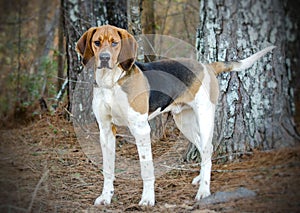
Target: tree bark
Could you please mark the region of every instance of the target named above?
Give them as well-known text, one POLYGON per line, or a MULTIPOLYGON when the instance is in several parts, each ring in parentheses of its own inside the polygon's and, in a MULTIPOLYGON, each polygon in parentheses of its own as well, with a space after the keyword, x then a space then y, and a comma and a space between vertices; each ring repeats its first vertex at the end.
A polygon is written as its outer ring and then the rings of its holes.
POLYGON ((64 56, 65 52, 64 47, 65 46, 64 41, 64 7, 64 0, 61 0, 60 3, 60 11, 58 29, 58 50, 57 59, 58 63, 57 82, 57 92, 59 92, 60 91, 64 81, 64 56))
MULTIPOLYGON (((142 18, 143 34, 148 35, 153 35, 146 38, 150 41, 148 42, 150 43, 144 42, 144 48, 146 51, 147 52, 152 52, 150 51, 152 47, 149 46, 149 44, 154 44, 156 30, 155 29, 155 17, 154 12, 155 14, 154 8, 155 0, 148 0, 143 2, 142 18)), ((155 61, 156 59, 156 55, 152 55, 146 54, 148 55, 144 55, 144 61, 147 62, 155 61)))
MULTIPOLYGON (((127 4, 128 12, 128 31, 135 36, 139 45, 138 44, 138 49, 137 60, 143 62, 148 60, 147 56, 144 55, 145 42, 143 42, 143 37, 141 36, 142 32, 142 21, 141 16, 143 8, 142 7, 142 1, 140 0, 128 0, 127 4)), ((160 139, 163 135, 164 131, 163 130, 162 118, 161 116, 157 116, 156 118, 151 120, 149 122, 151 129, 151 138, 155 140, 160 139)), ((148 1, 149 2, 154 2, 152 1, 148 1)), ((147 2, 145 0, 144 3, 147 2)), ((145 9, 148 10, 149 8, 145 9)))
POLYGON ((125 0, 104 0, 105 6, 107 12, 106 19, 108 24, 116 26, 124 29, 128 29, 127 14, 127 1, 125 0))
MULTIPOLYGON (((128 32, 135 36, 139 44, 141 43, 141 39, 140 35, 142 34, 141 13, 142 9, 142 4, 141 0, 128 0, 127 3, 128 13, 127 11, 128 17, 128 32)), ((138 61, 144 61, 144 52, 143 47, 142 45, 138 45, 138 49, 137 58, 138 61)))
POLYGON ((89 123, 91 114, 91 104, 93 81, 93 67, 87 67, 84 69, 81 63, 81 59, 75 49, 77 41, 83 34, 87 30, 91 27, 104 25, 105 24, 109 24, 126 29, 127 29, 127 5, 125 0, 120 1, 98 0, 87 1, 73 0, 63 0, 63 4, 65 13, 65 22, 64 22, 66 38, 66 49, 68 84, 68 111, 76 113, 80 117, 76 118, 79 123, 89 123), (80 72, 82 76, 79 76, 80 72))
POLYGON ((155 21, 154 10, 154 6, 155 0, 145 0, 143 1, 142 2, 143 6, 142 15, 143 13, 142 20, 143 30, 144 34, 155 34, 155 21))
MULTIPOLYGON (((299 139, 293 120, 293 115, 295 110, 293 88, 291 83, 299 56, 299 39, 299 35, 297 31, 298 23, 292 23, 289 14, 291 7, 279 0, 271 1, 267 0, 259 1, 240 1, 236 0, 230 1, 204 0, 200 4, 200 22, 197 34, 196 47, 198 51, 198 58, 200 62, 228 61, 243 59, 263 48, 272 44, 277 46, 273 53, 266 55, 248 70, 241 72, 224 73, 219 76, 220 94, 215 116, 215 125, 213 142, 216 154, 228 154, 230 160, 237 153, 242 153, 256 149, 269 149, 294 145, 299 139)), ((194 147, 188 151, 189 155, 195 151, 194 147)))
POLYGON ((72 109, 73 95, 77 79, 77 75, 81 72, 83 68, 81 64, 81 60, 75 50, 76 44, 77 41, 84 32, 91 27, 99 23, 102 24, 101 17, 102 17, 99 13, 100 8, 94 8, 92 2, 88 1, 82 2, 78 0, 64 0, 65 20, 64 27, 65 25, 66 43, 67 71, 69 81, 68 98, 68 110, 71 112, 72 109), (98 18, 95 18, 92 14, 98 11, 98 18))
POLYGON ((65 26, 67 57, 67 63, 68 67, 67 72, 69 80, 68 99, 68 109, 71 113, 72 109, 73 95, 77 79, 77 75, 81 72, 83 68, 81 64, 81 60, 76 51, 75 52, 76 43, 82 34, 91 27, 98 26, 105 24, 109 24, 114 25, 118 27, 127 28, 127 9, 125 0, 119 1, 113 1, 95 0, 91 1, 69 0, 64 0, 65 20, 65 26), (111 13, 113 9, 114 13, 111 13))

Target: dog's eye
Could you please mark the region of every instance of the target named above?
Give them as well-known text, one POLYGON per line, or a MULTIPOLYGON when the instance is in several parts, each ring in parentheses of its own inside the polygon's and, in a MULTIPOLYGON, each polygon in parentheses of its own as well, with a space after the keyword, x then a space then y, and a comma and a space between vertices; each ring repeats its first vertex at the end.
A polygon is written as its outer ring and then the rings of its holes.
POLYGON ((118 42, 112 42, 111 46, 114 47, 116 47, 118 44, 118 42))
POLYGON ((96 41, 94 42, 95 46, 98 46, 99 48, 100 44, 100 41, 96 41))

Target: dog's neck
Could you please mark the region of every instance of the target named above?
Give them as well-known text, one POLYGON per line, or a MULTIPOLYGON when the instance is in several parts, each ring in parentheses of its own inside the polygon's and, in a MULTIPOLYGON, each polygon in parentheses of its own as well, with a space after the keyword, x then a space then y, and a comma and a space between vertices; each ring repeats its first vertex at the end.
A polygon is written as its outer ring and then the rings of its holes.
POLYGON ((100 88, 106 88, 110 89, 114 87, 118 81, 119 80, 125 75, 125 72, 121 69, 118 67, 116 67, 112 69, 106 68, 102 68, 100 69, 96 68, 95 72, 95 76, 96 86, 100 88))

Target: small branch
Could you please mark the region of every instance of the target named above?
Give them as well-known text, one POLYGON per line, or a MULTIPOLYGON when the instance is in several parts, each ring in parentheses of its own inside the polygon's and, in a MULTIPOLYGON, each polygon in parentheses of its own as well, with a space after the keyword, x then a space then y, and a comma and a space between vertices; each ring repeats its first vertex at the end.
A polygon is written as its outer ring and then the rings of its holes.
POLYGON ((86 128, 82 126, 81 122, 79 122, 77 118, 66 108, 64 108, 64 109, 75 122, 75 123, 79 125, 80 129, 84 132, 90 134, 97 135, 100 133, 98 132, 92 132, 90 131, 86 128))
POLYGON ((65 78, 65 80, 61 87, 61 88, 55 98, 56 102, 57 103, 52 106, 55 110, 56 109, 64 94, 66 89, 69 82, 68 78, 65 78))
POLYGON ((232 170, 223 170, 219 169, 217 170, 212 170, 212 172, 223 173, 232 173, 243 172, 247 172, 257 170, 259 169, 246 169, 232 170))
POLYGON ((33 203, 37 194, 37 192, 40 187, 40 186, 44 180, 45 180, 48 175, 49 171, 49 168, 42 176, 39 181, 35 188, 35 190, 34 190, 30 204, 27 210, 27 212, 32 212, 32 209, 33 203))
POLYGON ((191 171, 191 169, 182 168, 178 167, 174 167, 161 164, 159 165, 161 166, 169 169, 176 170, 187 171, 191 171))
POLYGON ((243 155, 247 154, 248 155, 253 155, 253 152, 239 152, 237 153, 232 153, 217 157, 212 159, 213 160, 217 160, 226 158, 233 155, 243 155))
MULTIPOLYGON (((178 167, 179 166, 175 167, 162 164, 158 164, 161 166, 169 169, 175 170, 188 171, 195 172, 195 171, 195 169, 189 168, 183 168, 185 167, 189 167, 187 166, 194 167, 199 166, 199 164, 194 164, 180 165, 182 166, 178 167)), ((199 169, 196 170, 197 171, 199 171, 199 169)))

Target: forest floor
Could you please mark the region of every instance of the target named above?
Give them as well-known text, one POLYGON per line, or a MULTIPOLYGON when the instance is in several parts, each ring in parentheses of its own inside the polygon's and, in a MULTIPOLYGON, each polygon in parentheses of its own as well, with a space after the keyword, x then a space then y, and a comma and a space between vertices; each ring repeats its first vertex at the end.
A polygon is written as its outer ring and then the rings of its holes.
MULTIPOLYGON (((0 175, 0 212, 137 212, 141 211, 150 212, 300 212, 300 146, 271 151, 256 151, 242 155, 239 159, 232 162, 213 162, 212 172, 211 189, 212 194, 234 191, 244 187, 256 194, 249 197, 237 197, 224 201, 202 204, 196 203, 194 199, 198 188, 191 184, 193 178, 198 175, 199 168, 191 166, 186 169, 175 168, 158 177, 155 184, 156 198, 156 207, 141 207, 137 205, 141 196, 142 188, 142 183, 140 179, 134 179, 118 177, 115 182, 115 192, 111 206, 93 207, 93 202, 102 190, 103 178, 99 168, 92 163, 83 152, 75 134, 72 124, 59 116, 44 116, 24 126, 0 130, 0 164, 1 168, 0 175)), ((155 142, 155 147, 165 146, 168 140, 155 142)), ((177 135, 176 140, 185 140, 182 135, 177 135)))

